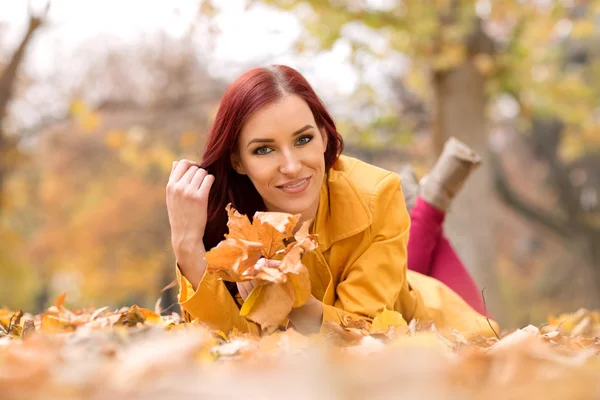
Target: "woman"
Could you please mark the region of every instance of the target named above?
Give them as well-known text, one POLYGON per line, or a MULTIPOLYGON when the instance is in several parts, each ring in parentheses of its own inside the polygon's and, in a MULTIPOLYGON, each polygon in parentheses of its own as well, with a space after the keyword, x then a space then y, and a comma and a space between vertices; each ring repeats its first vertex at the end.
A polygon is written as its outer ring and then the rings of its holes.
POLYGON ((201 166, 185 159, 174 164, 167 186, 167 205, 180 287, 179 299, 186 320, 196 319, 225 332, 233 329, 260 334, 260 327, 239 315, 240 302, 246 298, 254 286, 252 282, 237 283, 232 291, 212 274, 207 274, 204 254, 220 242, 227 230, 226 204, 230 203, 243 214, 251 216, 258 210, 279 211, 301 215, 301 221, 312 220, 311 232, 317 234, 318 248, 301 259, 310 272, 312 296, 305 305, 292 310, 288 317, 290 324, 301 333, 327 332, 327 322, 341 323, 349 318, 369 321, 386 308, 399 311, 405 319, 434 320, 437 326, 451 326, 466 333, 492 334, 486 321, 451 290, 438 281, 415 272, 406 272, 406 252, 410 222, 401 189, 398 175, 342 155, 343 143, 332 118, 307 81, 294 69, 282 65, 249 70, 229 86, 222 100, 209 136, 201 166))

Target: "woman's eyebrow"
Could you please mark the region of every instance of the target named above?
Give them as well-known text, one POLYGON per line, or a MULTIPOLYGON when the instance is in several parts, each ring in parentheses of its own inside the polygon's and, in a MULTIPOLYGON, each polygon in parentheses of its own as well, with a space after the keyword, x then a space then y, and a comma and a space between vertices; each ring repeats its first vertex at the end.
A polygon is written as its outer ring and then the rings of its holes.
MULTIPOLYGON (((247 145, 247 147, 254 143, 272 143, 276 141, 274 139, 260 138, 257 138, 250 140, 247 145)), ((304 132, 309 129, 314 128, 312 125, 308 124, 303 127, 294 132, 293 132, 292 136, 296 136, 304 132)))
POLYGON ((308 124, 298 130, 294 132, 292 136, 296 136, 300 134, 309 129, 314 128, 312 125, 308 124))

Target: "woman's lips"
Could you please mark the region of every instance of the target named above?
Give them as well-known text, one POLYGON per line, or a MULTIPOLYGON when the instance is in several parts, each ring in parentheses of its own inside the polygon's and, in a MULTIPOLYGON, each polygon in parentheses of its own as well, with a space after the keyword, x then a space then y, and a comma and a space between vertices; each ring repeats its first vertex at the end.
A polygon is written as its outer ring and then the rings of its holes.
POLYGON ((311 177, 310 177, 294 181, 287 183, 284 185, 276 186, 280 189, 287 193, 298 193, 303 191, 307 188, 310 183, 311 177))

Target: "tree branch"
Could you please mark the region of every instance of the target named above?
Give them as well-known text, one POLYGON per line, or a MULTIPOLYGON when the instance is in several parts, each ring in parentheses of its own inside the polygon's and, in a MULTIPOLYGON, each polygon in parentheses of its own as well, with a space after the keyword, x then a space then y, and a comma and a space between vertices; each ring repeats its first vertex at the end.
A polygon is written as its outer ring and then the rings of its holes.
POLYGON ((49 3, 48 3, 43 14, 39 15, 34 15, 30 7, 30 16, 28 28, 26 33, 22 39, 20 44, 14 53, 9 63, 0 76, 0 122, 7 115, 8 105, 12 97, 15 85, 16 76, 20 65, 24 57, 25 51, 31 40, 35 31, 41 26, 48 11, 49 3))
POLYGON ((575 224, 582 210, 579 201, 575 195, 569 177, 569 173, 565 166, 561 163, 558 157, 558 148, 562 140, 564 125, 562 121, 556 118, 533 118, 532 131, 532 136, 537 151, 535 152, 545 161, 549 168, 549 177, 555 189, 562 208, 566 211, 568 218, 567 224, 575 224))
POLYGON ((548 213, 543 212, 539 210, 534 206, 529 204, 513 191, 509 186, 502 166, 498 155, 493 152, 489 152, 490 159, 495 187, 497 191, 504 203, 520 214, 533 221, 540 224, 556 233, 560 236, 567 237, 569 233, 566 222, 548 213))

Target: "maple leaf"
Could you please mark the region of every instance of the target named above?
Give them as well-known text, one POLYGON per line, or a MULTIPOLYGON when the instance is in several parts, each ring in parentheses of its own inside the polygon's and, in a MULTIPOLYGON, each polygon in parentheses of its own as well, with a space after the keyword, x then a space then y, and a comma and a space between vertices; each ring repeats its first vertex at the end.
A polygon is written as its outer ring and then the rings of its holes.
POLYGON ((216 247, 205 254, 205 258, 208 270, 217 274, 221 278, 228 281, 241 281, 254 279, 254 276, 244 274, 247 270, 254 267, 261 257, 262 244, 258 243, 230 237, 219 243, 216 247))
POLYGON ((310 234, 309 230, 312 221, 310 220, 304 222, 294 236, 295 239, 299 246, 303 247, 306 251, 310 251, 316 248, 317 244, 316 239, 316 235, 310 234))
POLYGON ((226 210, 228 213, 228 220, 227 225, 230 233, 226 235, 227 238, 232 237, 243 239, 248 241, 252 241, 256 238, 253 234, 252 229, 252 225, 246 216, 241 214, 229 204, 226 206, 226 210))
POLYGON ((252 223, 243 215, 229 205, 226 208, 228 215, 228 224, 229 232, 225 238, 234 238, 244 240, 250 242, 257 242, 263 244, 262 255, 267 258, 271 258, 280 250, 285 248, 284 241, 288 238, 293 236, 293 231, 300 218, 299 214, 295 215, 277 212, 259 212, 255 213, 252 223))

